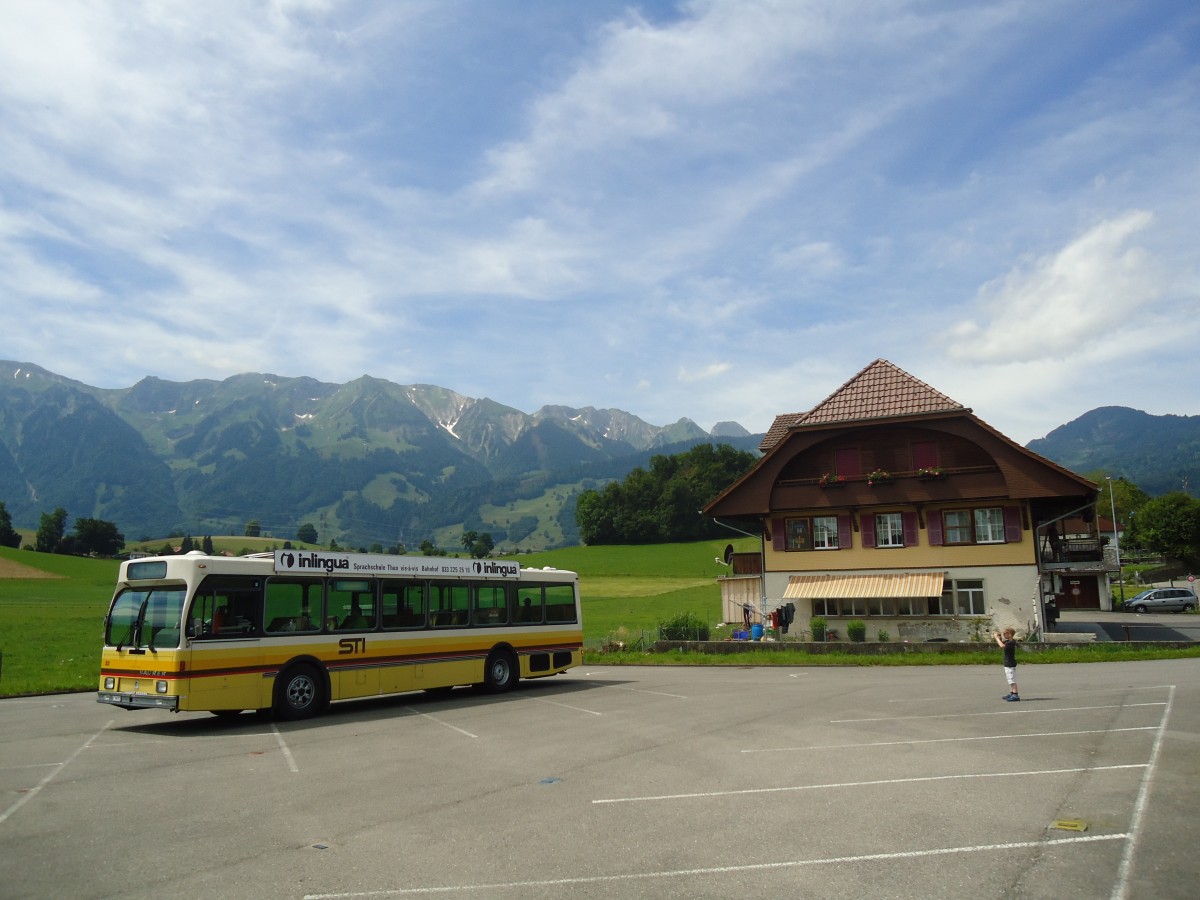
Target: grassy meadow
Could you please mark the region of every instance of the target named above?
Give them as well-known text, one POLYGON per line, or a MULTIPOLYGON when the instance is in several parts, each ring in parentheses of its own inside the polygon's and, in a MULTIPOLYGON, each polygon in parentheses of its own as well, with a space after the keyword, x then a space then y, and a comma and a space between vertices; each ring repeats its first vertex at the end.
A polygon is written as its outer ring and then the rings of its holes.
MULTIPOLYGON (((713 626, 719 622, 721 607, 717 577, 728 570, 714 561, 729 542, 724 540, 684 544, 641 546, 579 547, 517 556, 523 567, 551 566, 580 573, 586 651, 590 659, 608 664, 733 665, 960 665, 974 662, 998 664, 991 654, 945 656, 908 654, 877 656, 834 654, 812 657, 802 650, 762 652, 748 647, 745 652, 719 656, 675 651, 648 655, 640 649, 656 639, 658 623, 688 612, 713 626), (631 649, 624 652, 599 654, 601 645, 620 640, 631 649)), ((0 548, 0 696, 96 689, 103 622, 119 566, 116 562, 0 548)), ((1038 654, 1028 662, 1071 662, 1200 656, 1200 645, 1186 650, 1145 650, 1118 643, 1065 647, 1038 654)), ((275 538, 213 537, 216 550, 268 550, 280 545, 275 538)), ((755 549, 752 538, 732 541, 738 550, 755 549)), ((159 549, 165 540, 145 542, 148 548, 159 549)), ((727 632, 714 630, 713 640, 727 632)))
MULTIPOLYGON (((119 567, 115 562, 0 548, 0 697, 33 693, 96 689, 104 619, 119 567)), ((632 547, 573 548, 518 556, 522 567, 548 566, 580 572, 584 611, 585 644, 596 648, 612 635, 635 642, 644 631, 652 640, 659 621, 689 611, 714 624, 720 613, 720 592, 715 580, 725 569, 713 560, 723 552, 728 540, 691 544, 632 547)), ((235 553, 245 549, 262 552, 282 545, 279 539, 213 536, 214 548, 235 553)), ((130 549, 158 550, 166 541, 161 539, 130 545, 130 549)))

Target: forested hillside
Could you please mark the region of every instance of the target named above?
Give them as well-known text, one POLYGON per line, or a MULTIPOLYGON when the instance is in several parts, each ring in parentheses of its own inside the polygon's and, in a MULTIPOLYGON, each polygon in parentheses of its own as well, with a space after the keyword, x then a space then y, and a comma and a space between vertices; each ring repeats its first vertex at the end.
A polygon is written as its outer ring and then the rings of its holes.
MULTIPOLYGON (((432 385, 400 385, 366 376, 344 385, 259 374, 177 383, 150 377, 125 390, 98 389, 24 363, 0 362, 8 377, 0 380, 0 496, 17 526, 35 527, 41 514, 62 507, 69 515, 114 521, 129 540, 171 534, 239 534, 251 519, 267 534, 293 539, 301 525, 312 524, 322 544, 334 539, 344 546, 415 546, 427 539, 451 540, 454 530, 489 531, 498 544, 538 549, 578 543, 573 501, 580 490, 620 477, 657 453, 669 453, 715 439, 687 419, 658 428, 622 411, 548 406, 530 415, 486 398, 477 400, 432 385)), ((734 423, 722 423, 723 441, 749 449, 759 441, 734 423)))

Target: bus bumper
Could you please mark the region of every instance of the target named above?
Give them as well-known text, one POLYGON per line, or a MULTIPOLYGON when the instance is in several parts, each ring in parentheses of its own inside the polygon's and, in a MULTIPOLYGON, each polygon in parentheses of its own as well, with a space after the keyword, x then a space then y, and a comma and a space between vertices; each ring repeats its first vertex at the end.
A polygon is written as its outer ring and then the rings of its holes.
POLYGON ((178 711, 179 698, 175 696, 152 695, 140 693, 101 691, 97 693, 97 702, 116 706, 126 709, 158 708, 178 711))

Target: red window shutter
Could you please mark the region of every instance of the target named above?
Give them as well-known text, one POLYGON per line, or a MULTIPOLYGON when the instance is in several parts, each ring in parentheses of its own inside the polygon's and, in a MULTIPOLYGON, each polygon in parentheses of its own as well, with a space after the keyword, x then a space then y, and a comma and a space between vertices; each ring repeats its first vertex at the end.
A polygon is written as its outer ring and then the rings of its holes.
POLYGON ((786 549, 786 540, 784 519, 780 518, 776 518, 772 520, 772 543, 774 551, 782 551, 786 549))
POLYGON ((902 513, 902 522, 904 541, 905 547, 916 547, 919 543, 919 528, 918 517, 915 511, 907 511, 902 513))
POLYGON ((841 515, 837 517, 839 549, 849 549, 852 545, 852 518, 848 515, 841 515))
POLYGON ((944 544, 942 516, 940 512, 936 511, 927 515, 927 534, 930 546, 940 546, 944 544))
POLYGON ((873 515, 869 514, 863 514, 861 520, 862 546, 866 548, 873 548, 876 546, 875 533, 875 520, 873 515))
POLYGON ((859 448, 842 448, 835 451, 835 463, 836 473, 845 477, 855 477, 862 474, 859 448))
POLYGON ((938 465, 937 443, 933 441, 920 441, 911 444, 912 464, 914 471, 924 468, 932 468, 938 465))
POLYGON ((1021 512, 1020 507, 1004 507, 1003 512, 1004 517, 1005 539, 1006 542, 1020 542, 1022 539, 1022 533, 1021 512))

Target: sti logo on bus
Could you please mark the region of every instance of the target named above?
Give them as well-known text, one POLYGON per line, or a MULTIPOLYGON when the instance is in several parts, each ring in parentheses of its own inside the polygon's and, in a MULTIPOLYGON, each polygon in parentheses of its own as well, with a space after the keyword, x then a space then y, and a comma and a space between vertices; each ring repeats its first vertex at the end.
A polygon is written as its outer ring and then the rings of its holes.
POLYGON ((294 555, 289 552, 282 555, 282 561, 286 569, 324 569, 328 574, 340 569, 350 569, 349 560, 344 558, 326 557, 313 553, 294 555))
POLYGON ((473 565, 474 573, 483 575, 517 576, 520 566, 516 563, 487 561, 476 561, 473 565))

